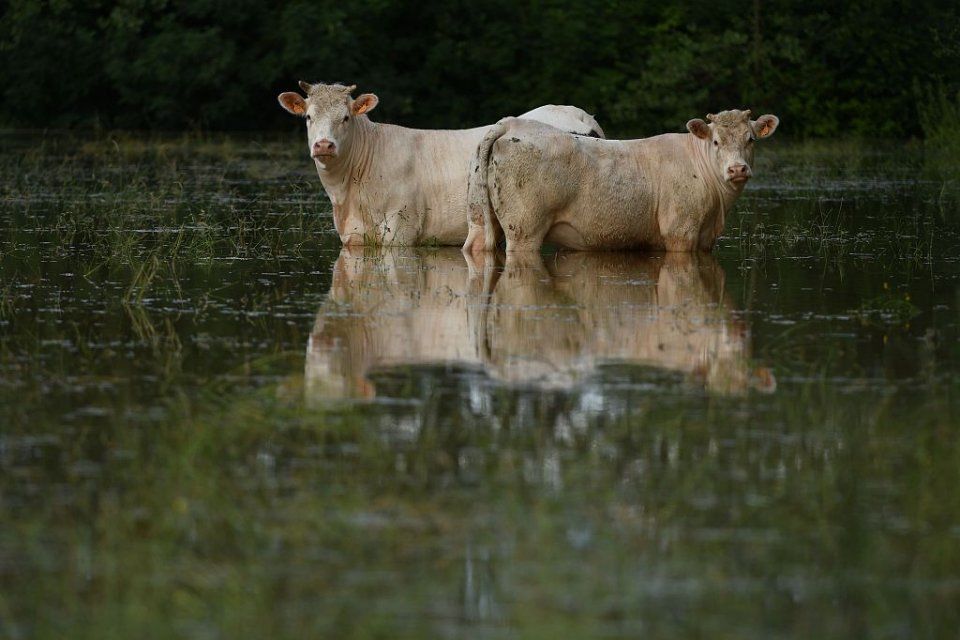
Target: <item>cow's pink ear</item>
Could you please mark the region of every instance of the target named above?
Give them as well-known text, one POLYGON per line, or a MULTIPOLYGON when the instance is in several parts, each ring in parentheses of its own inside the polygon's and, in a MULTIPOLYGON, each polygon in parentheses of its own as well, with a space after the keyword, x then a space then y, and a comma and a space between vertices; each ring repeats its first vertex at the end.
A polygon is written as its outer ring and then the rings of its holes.
POLYGON ((307 108, 306 102, 302 96, 294 92, 284 92, 277 97, 280 104, 284 109, 292 114, 300 116, 305 116, 307 108))
POLYGON ((776 379, 773 373, 769 368, 763 367, 759 367, 753 371, 751 378, 752 385, 758 390, 764 393, 772 393, 776 391, 777 385, 776 379))
POLYGON ((373 110, 377 106, 379 99, 375 94, 367 93, 359 96, 351 103, 351 110, 354 115, 360 115, 373 110))
POLYGON ((686 126, 689 132, 701 139, 708 140, 712 137, 712 133, 708 124, 700 119, 692 119, 687 122, 686 126))
POLYGON ((775 115, 767 114, 759 117, 756 121, 752 121, 751 124, 755 137, 759 139, 768 137, 774 133, 779 124, 779 120, 775 115))

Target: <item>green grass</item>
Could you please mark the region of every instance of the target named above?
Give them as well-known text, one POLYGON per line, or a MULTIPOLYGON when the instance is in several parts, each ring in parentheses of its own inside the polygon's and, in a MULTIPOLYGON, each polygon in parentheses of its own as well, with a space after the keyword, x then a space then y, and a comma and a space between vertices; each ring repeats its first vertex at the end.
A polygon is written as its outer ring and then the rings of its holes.
POLYGON ((918 86, 915 91, 918 95, 917 108, 924 134, 924 144, 926 152, 926 172, 934 177, 943 181, 941 199, 950 199, 954 204, 960 200, 960 131, 955 124, 960 116, 960 91, 953 93, 949 91, 942 85, 918 86))
POLYGON ((945 152, 955 155, 960 153, 960 132, 955 124, 960 116, 960 92, 952 93, 941 85, 918 88, 918 111, 926 145, 937 151, 945 152))

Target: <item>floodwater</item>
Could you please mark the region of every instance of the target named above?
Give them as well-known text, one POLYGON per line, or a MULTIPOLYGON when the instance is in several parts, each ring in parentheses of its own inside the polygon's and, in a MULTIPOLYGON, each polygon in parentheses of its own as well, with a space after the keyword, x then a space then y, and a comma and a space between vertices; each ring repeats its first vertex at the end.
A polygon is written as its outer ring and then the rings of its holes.
POLYGON ((0 628, 3 637, 402 638, 953 637, 960 626, 960 236, 956 167, 912 147, 772 143, 758 150, 757 176, 733 212, 713 256, 555 253, 469 265, 456 249, 340 250, 324 196, 299 139, 152 139, 4 133, 0 140, 0 628))

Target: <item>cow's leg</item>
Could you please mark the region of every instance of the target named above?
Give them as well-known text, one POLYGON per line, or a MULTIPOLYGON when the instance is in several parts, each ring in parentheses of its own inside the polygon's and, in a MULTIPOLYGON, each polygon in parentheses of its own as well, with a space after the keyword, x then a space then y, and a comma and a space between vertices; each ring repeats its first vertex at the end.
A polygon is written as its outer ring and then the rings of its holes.
POLYGON ((686 236, 668 236, 663 237, 664 247, 667 252, 685 252, 687 253, 697 251, 697 241, 686 236))
POLYGON ((512 254, 533 253, 539 253, 543 243, 552 223, 553 216, 548 214, 540 216, 528 216, 520 215, 515 217, 512 221, 502 220, 501 224, 506 240, 506 250, 508 257, 512 254))
POLYGON ((533 254, 539 254, 546 233, 532 235, 525 235, 521 237, 511 238, 509 234, 507 236, 506 252, 509 260, 514 256, 533 254))
POLYGON ((698 249, 698 231, 687 226, 690 216, 679 210, 667 210, 661 212, 659 216, 659 228, 663 250, 670 252, 692 252, 698 249))
POLYGON ((479 259, 485 252, 485 230, 483 224, 475 224, 472 220, 468 225, 468 234, 465 242, 461 250, 465 256, 472 256, 479 259))

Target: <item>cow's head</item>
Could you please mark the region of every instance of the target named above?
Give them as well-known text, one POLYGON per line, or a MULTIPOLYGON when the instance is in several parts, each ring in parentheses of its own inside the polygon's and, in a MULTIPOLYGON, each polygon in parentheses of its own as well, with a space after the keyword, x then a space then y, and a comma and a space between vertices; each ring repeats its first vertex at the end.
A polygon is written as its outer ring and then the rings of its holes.
POLYGON ((750 120, 750 110, 730 110, 706 116, 710 124, 700 119, 691 119, 686 125, 691 134, 710 143, 710 152, 718 171, 725 181, 742 186, 752 176, 753 146, 755 140, 766 138, 773 134, 779 123, 779 119, 773 115, 764 115, 755 120, 750 120))
POLYGON ((295 92, 286 92, 279 95, 278 100, 283 108, 293 114, 305 118, 307 126, 308 148, 311 156, 322 163, 337 157, 342 151, 349 148, 352 133, 355 128, 355 118, 374 109, 379 101, 375 94, 362 94, 354 100, 350 95, 356 86, 312 84, 300 81, 300 87, 306 94, 306 98, 295 92))

